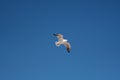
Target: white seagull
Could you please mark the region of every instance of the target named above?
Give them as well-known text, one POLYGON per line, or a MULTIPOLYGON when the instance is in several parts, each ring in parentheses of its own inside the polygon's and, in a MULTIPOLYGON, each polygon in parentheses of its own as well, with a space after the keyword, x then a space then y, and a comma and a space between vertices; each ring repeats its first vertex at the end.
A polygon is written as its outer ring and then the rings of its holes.
POLYGON ((68 53, 70 53, 71 47, 69 42, 67 41, 69 40, 64 39, 62 34, 52 34, 58 38, 58 42, 55 42, 56 47, 57 46, 60 46, 62 43, 66 48, 68 53))

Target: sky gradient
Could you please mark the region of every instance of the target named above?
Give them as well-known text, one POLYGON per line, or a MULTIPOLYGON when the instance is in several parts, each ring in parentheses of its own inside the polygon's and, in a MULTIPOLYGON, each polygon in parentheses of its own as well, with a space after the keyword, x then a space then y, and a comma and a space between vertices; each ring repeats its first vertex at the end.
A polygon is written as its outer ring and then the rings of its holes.
POLYGON ((98 0, 100 1, 93 0, 89 1, 89 0, 44 0, 1 0, 0 3, 0 80, 120 80, 120 0, 98 0), (63 34, 66 39, 71 43, 72 48, 70 54, 68 54, 64 46, 60 46, 59 48, 55 46, 55 42, 58 39, 52 33, 59 33, 63 34))

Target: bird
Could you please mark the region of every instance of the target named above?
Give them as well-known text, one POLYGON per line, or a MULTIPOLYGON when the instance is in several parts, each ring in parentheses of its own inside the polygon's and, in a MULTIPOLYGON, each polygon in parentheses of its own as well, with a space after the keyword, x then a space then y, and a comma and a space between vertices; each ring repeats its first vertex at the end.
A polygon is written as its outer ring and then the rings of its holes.
POLYGON ((67 52, 70 53, 71 47, 71 46, 67 39, 64 39, 63 35, 61 34, 52 34, 58 38, 58 43, 56 40, 55 45, 59 47, 59 46, 63 44, 66 48, 67 52))

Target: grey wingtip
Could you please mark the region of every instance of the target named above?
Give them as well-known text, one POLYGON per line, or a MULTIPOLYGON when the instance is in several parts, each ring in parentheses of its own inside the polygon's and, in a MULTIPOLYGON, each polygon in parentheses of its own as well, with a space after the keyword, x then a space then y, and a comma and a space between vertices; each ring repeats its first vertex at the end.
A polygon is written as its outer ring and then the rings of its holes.
POLYGON ((68 48, 67 47, 67 52, 70 53, 70 49, 68 48))
POLYGON ((56 36, 58 35, 54 33, 53 35, 56 36))
POLYGON ((70 53, 70 51, 67 52, 70 53))
POLYGON ((67 52, 70 53, 70 51, 67 52))

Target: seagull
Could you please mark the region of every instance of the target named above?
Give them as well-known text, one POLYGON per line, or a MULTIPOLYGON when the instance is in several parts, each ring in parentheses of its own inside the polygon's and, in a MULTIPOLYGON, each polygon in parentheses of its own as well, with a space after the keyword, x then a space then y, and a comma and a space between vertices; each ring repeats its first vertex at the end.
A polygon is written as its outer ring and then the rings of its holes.
POLYGON ((67 39, 64 39, 62 34, 52 34, 58 38, 58 42, 55 42, 55 45, 59 47, 62 43, 66 48, 68 53, 70 53, 71 47, 71 46, 67 39))

